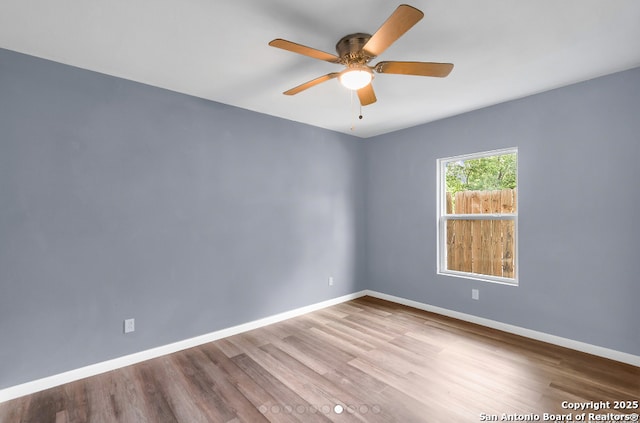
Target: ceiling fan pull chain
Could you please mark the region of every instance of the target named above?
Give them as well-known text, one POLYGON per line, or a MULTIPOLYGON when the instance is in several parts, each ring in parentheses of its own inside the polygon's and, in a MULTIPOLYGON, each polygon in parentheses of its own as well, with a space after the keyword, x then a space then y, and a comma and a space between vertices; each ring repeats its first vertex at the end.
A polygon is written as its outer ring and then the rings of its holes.
POLYGON ((354 92, 353 90, 349 90, 350 92, 350 98, 351 108, 350 106, 351 112, 351 126, 350 130, 353 131, 355 130, 355 119, 354 100, 354 92))

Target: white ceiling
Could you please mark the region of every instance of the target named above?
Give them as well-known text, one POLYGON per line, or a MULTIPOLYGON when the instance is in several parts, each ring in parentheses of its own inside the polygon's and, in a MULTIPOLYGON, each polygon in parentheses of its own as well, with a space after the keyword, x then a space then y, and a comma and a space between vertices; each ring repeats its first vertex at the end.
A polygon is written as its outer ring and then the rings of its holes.
POLYGON ((339 38, 353 32, 375 32, 400 3, 378 0, 325 0, 307 3, 297 0, 0 0, 0 47, 115 76, 283 118, 362 137, 373 136, 634 67, 640 66, 640 0, 412 0, 410 4, 426 13, 424 18, 372 63, 383 60, 451 62, 456 66, 446 79, 395 75, 378 75, 373 83, 379 102, 363 108, 364 120, 357 120, 358 101, 352 106, 350 93, 334 79, 292 97, 281 95, 285 90, 324 74, 342 69, 336 65, 267 46, 271 39, 282 38, 332 53, 339 38))

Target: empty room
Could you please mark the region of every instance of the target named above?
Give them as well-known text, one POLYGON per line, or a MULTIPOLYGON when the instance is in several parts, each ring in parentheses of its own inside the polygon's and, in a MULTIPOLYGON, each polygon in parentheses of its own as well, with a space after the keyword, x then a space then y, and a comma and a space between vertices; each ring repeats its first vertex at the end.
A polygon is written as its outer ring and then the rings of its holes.
POLYGON ((634 422, 640 414, 640 279, 637 265, 640 261, 640 2, 633 0, 415 0, 410 5, 376 0, 301 2, 291 0, 181 1, 87 1, 1 0, 0 5, 0 423, 154 422, 472 422, 495 421, 634 422))

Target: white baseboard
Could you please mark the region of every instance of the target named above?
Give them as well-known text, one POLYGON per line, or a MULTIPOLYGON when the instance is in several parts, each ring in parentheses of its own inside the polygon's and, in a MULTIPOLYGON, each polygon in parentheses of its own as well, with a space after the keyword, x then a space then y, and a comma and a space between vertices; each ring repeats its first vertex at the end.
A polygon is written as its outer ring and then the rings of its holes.
POLYGON ((407 299, 369 290, 365 290, 267 317, 200 336, 91 365, 0 390, 0 403, 19 397, 92 376, 186 349, 292 318, 367 295, 377 298, 397 303, 503 331, 618 361, 640 367, 640 356, 630 354, 524 328, 430 305, 407 299))
POLYGON ((0 390, 0 403, 74 381, 89 377, 158 357, 180 351, 220 339, 275 323, 347 301, 364 296, 366 291, 361 291, 278 314, 192 338, 102 362, 25 383, 0 390))
POLYGON ((541 332, 512 325, 480 317, 446 309, 411 300, 374 291, 366 290, 365 295, 405 305, 411 307, 435 313, 476 324, 552 344, 579 351, 598 356, 640 367, 640 356, 635 355, 590 344, 541 332))

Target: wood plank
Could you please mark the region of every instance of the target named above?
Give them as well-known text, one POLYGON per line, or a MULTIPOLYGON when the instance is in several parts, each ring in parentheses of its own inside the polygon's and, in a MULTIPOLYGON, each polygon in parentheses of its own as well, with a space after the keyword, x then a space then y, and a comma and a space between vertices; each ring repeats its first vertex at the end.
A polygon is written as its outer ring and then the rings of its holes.
POLYGON ((88 421, 89 419, 87 407, 88 400, 88 396, 86 384, 81 381, 78 381, 61 386, 61 390, 63 391, 64 401, 64 417, 69 423, 84 422, 88 421))
POLYGON ((471 227, 471 246, 472 268, 472 272, 475 273, 482 274, 483 269, 482 256, 482 220, 468 220, 471 227))
POLYGON ((503 221, 503 258, 502 262, 503 272, 503 276, 509 278, 513 278, 515 275, 515 221, 503 221))
POLYGON ((36 394, 31 394, 33 395, 24 396, 4 403, 0 403, 0 422, 25 422, 27 421, 25 417, 30 402, 34 399, 36 394))
MULTIPOLYGON (((503 221, 491 221, 491 228, 490 253, 491 260, 490 265, 491 266, 490 275, 503 277, 503 264, 502 260, 503 256, 503 240, 502 233, 503 221)), ((491 191, 491 213, 498 214, 496 213, 501 213, 502 207, 501 203, 502 197, 502 190, 491 191)))
POLYGON ((44 390, 33 395, 33 397, 25 411, 25 414, 21 421, 28 423, 36 423, 46 421, 53 421, 58 412, 62 411, 64 409, 63 402, 63 393, 57 389, 44 390))
POLYGON ((470 272, 472 271, 472 231, 471 222, 468 220, 460 220, 459 223, 460 232, 462 236, 461 242, 462 244, 462 262, 460 266, 459 265, 461 271, 470 272))
POLYGON ((210 421, 210 414, 206 411, 207 405, 200 401, 198 396, 194 395, 190 382, 181 370, 174 359, 178 353, 172 355, 159 358, 151 361, 156 379, 160 383, 173 412, 179 422, 189 421, 200 423, 210 421))
POLYGON ((478 269, 478 273, 485 275, 491 275, 492 269, 492 265, 491 261, 492 259, 491 242, 493 227, 493 222, 489 220, 482 220, 479 222, 480 226, 480 235, 481 239, 480 244, 480 265, 478 269))
POLYGON ((240 376, 239 372, 235 371, 235 366, 231 366, 232 361, 213 345, 207 345, 203 347, 191 349, 185 352, 196 364, 197 369, 200 374, 206 374, 213 383, 209 389, 221 400, 224 405, 224 409, 228 410, 231 417, 226 420, 231 421, 235 418, 241 421, 260 423, 269 421, 258 410, 258 409, 241 391, 238 386, 238 379, 245 381, 248 379, 240 376))
POLYGON ((157 422, 178 422, 176 416, 168 399, 168 395, 166 389, 167 380, 158 378, 159 373, 155 371, 156 364, 152 362, 143 362, 133 368, 136 377, 140 382, 143 394, 147 407, 146 411, 149 415, 152 421, 157 422))
POLYGON ((447 255, 447 269, 454 270, 459 270, 460 266, 461 259, 459 256, 459 245, 461 248, 462 244, 458 243, 458 238, 457 234, 460 232, 457 229, 458 221, 452 220, 448 220, 446 223, 446 233, 447 255))
POLYGON ((269 400, 259 407, 259 411, 266 416, 269 420, 281 422, 297 422, 304 421, 325 423, 330 421, 326 416, 321 413, 317 412, 316 403, 310 403, 284 384, 271 372, 266 369, 246 354, 241 354, 233 358, 234 363, 253 380, 273 397, 269 400), (291 412, 287 413, 288 407, 292 407, 291 412))
POLYGON ((203 370, 203 366, 199 362, 199 357, 194 357, 192 354, 181 352, 172 356, 174 364, 184 376, 187 383, 186 387, 191 396, 198 407, 206 416, 209 421, 222 422, 227 422, 236 417, 233 409, 226 404, 224 400, 214 388, 215 384, 214 380, 203 370))
MULTIPOLYGON (((446 233, 447 262, 446 267, 451 270, 459 270, 461 259, 459 251, 459 244, 457 239, 459 232, 455 227, 459 224, 454 220, 447 220, 445 229, 446 233)), ((454 211, 451 194, 447 191, 446 196, 446 214, 452 214, 454 211)), ((455 198, 458 198, 457 194, 455 198)))

